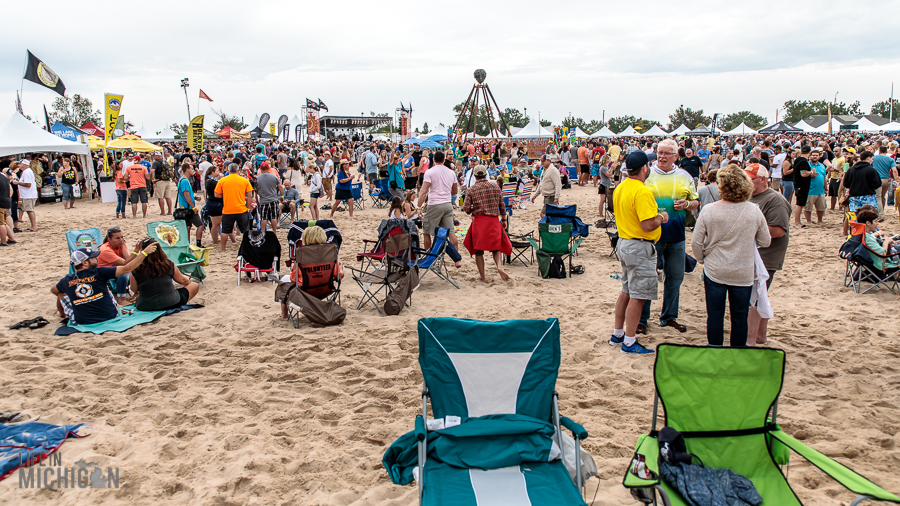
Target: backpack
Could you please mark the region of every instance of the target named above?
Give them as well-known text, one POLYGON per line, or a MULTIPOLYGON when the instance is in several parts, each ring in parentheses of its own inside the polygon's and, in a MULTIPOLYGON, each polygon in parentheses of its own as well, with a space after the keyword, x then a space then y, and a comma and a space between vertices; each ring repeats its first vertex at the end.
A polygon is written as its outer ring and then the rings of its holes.
POLYGON ((174 178, 174 171, 170 164, 164 160, 160 160, 163 168, 160 179, 164 181, 172 181, 174 178))
POLYGON ((553 255, 550 264, 548 278, 557 279, 563 279, 567 277, 565 264, 562 259, 561 255, 553 255))

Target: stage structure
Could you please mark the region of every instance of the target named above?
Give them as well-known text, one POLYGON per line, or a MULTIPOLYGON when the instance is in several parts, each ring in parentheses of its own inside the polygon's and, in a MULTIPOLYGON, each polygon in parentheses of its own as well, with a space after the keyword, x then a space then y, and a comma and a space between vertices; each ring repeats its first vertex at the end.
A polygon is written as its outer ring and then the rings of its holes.
POLYGON ((318 119, 321 126, 321 130, 327 138, 344 135, 351 136, 354 134, 360 134, 365 135, 366 130, 386 124, 391 123, 391 118, 387 116, 325 116, 318 119))
POLYGON ((486 108, 489 133, 486 137, 495 139, 509 137, 511 136, 508 126, 500 113, 500 109, 496 102, 488 84, 484 82, 486 78, 486 73, 483 69, 479 69, 474 72, 475 83, 460 113, 452 131, 452 135, 456 140, 465 142, 471 133, 473 139, 475 139, 479 108, 479 101, 486 108), (497 119, 495 120, 495 110, 497 119), (465 116, 469 113, 468 118, 465 116))

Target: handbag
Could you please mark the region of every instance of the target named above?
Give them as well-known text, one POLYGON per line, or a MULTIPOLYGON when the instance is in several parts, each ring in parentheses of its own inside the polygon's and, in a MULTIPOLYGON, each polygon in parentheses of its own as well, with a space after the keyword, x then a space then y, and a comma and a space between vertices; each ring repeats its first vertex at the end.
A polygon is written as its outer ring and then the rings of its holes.
POLYGON ((178 220, 183 220, 185 221, 191 219, 194 213, 194 210, 190 208, 186 208, 176 208, 173 212, 173 219, 178 220))

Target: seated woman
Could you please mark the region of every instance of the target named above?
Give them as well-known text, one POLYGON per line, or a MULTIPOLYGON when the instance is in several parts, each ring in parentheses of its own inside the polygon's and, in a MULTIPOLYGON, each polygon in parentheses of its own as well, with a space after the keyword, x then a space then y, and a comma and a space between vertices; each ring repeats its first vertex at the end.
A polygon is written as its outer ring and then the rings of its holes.
MULTIPOLYGON (((179 308, 195 297, 199 291, 199 284, 193 282, 179 270, 160 248, 147 256, 146 260, 134 271, 131 277, 131 290, 138 295, 134 306, 141 311, 159 311, 179 308), (173 282, 181 284, 182 288, 175 289, 173 282)), ((153 238, 146 238, 141 243, 141 247, 145 248, 150 244, 157 243, 153 238)))
POLYGON ((857 214, 857 222, 866 225, 866 232, 864 240, 867 248, 876 254, 870 256, 876 269, 889 273, 899 268, 900 264, 893 259, 897 257, 882 258, 896 252, 896 246, 892 247, 894 240, 892 237, 885 238, 882 244, 879 238, 880 234, 877 226, 878 214, 873 210, 866 209, 860 210, 857 214))
MULTIPOLYGON (((99 248, 100 255, 97 259, 99 267, 116 267, 125 265, 133 255, 130 253, 124 238, 124 235, 119 225, 108 229, 103 242, 99 248)), ((130 273, 125 273, 116 277, 116 300, 119 305, 128 305, 127 299, 130 280, 130 273)))
MULTIPOLYGON (((305 229, 301 236, 301 242, 304 246, 318 244, 323 244, 327 242, 327 236, 323 228, 316 226, 312 226, 305 229)), ((287 282, 298 283, 299 276, 298 269, 299 264, 295 261, 292 265, 290 274, 282 277, 281 282, 287 282)), ((288 307, 283 298, 281 305, 282 311, 282 319, 289 319, 288 307)), ((337 277, 342 280, 344 276, 343 268, 341 263, 337 261, 337 277)))

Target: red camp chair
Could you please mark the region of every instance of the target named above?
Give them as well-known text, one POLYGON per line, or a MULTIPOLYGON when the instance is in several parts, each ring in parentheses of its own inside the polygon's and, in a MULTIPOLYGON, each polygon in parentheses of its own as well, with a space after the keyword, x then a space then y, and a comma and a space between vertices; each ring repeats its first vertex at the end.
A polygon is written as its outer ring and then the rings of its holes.
MULTIPOLYGON (((385 256, 384 241, 379 239, 375 241, 363 239, 364 245, 364 250, 369 243, 373 244, 372 250, 367 253, 365 251, 357 255, 357 261, 361 262, 359 271, 366 271, 367 266, 377 269, 384 261, 385 256)), ((390 237, 402 233, 401 227, 395 227, 388 232, 387 237, 390 237)))

